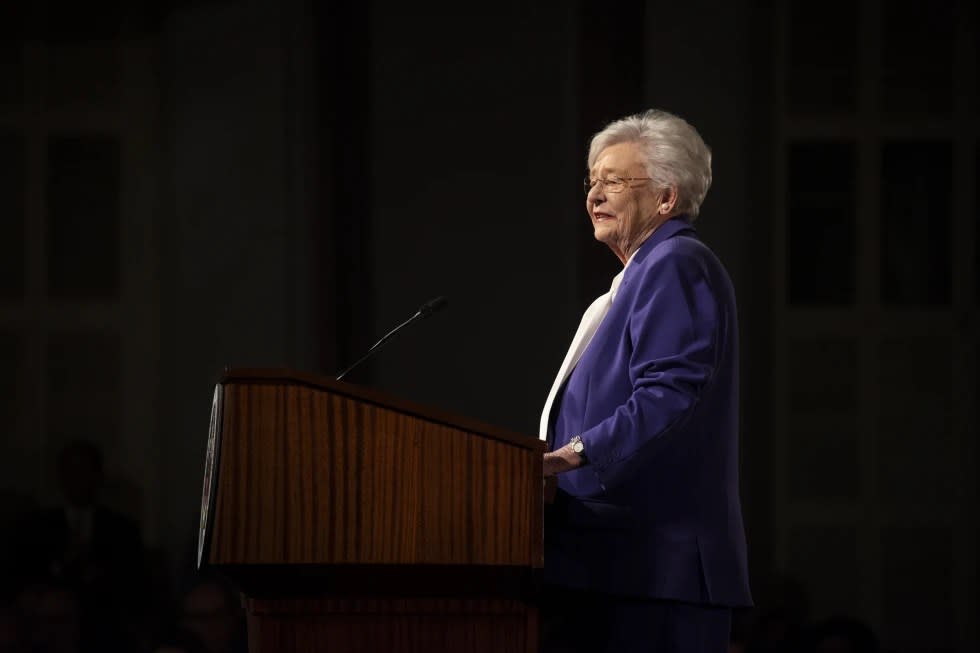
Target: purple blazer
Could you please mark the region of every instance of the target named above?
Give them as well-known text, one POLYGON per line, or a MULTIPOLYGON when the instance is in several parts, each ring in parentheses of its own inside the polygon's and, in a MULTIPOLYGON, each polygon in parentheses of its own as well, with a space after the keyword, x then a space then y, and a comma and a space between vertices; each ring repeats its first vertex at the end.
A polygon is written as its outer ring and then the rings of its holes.
POLYGON ((738 490, 738 338, 735 299, 731 281, 717 257, 699 241, 688 219, 679 216, 658 228, 641 246, 629 264, 612 305, 556 400, 550 416, 549 443, 553 450, 562 447, 575 435, 582 435, 589 465, 560 475, 556 502, 546 510, 544 581, 557 585, 622 595, 728 606, 751 606, 745 539, 738 490))

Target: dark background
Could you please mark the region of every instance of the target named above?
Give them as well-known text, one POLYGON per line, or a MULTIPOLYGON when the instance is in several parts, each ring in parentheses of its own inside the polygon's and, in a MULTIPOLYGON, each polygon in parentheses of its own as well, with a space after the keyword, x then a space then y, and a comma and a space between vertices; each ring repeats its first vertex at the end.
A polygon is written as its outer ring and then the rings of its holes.
POLYGON ((542 403, 582 312, 618 271, 616 259, 591 237, 580 187, 589 137, 612 119, 657 106, 691 121, 714 150, 714 181, 696 226, 730 271, 739 297, 742 341, 743 495, 757 609, 746 622, 784 607, 785 621, 815 622, 840 612, 861 619, 891 651, 974 651, 977 645, 976 462, 978 355, 978 9, 968 0, 863 0, 859 2, 516 2, 440 3, 174 0, 170 2, 6 3, 0 11, 0 463, 2 522, 59 500, 54 461, 63 443, 79 437, 95 441, 106 455, 104 502, 134 519, 176 594, 190 573, 212 383, 225 365, 291 367, 325 374, 339 370, 431 296, 449 296, 450 308, 408 332, 350 377, 352 381, 533 435, 542 403))

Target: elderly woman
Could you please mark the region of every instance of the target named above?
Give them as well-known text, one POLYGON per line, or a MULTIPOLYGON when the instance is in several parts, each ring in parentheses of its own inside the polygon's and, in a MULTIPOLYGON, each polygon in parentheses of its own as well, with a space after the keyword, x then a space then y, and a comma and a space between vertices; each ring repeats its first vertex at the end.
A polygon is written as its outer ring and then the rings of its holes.
POLYGON ((697 238, 693 223, 711 183, 711 153, 695 129, 684 120, 663 111, 650 111, 613 122, 593 137, 589 151, 586 207, 597 240, 607 245, 624 265, 607 292, 587 309, 544 408, 540 434, 550 445, 544 459, 545 476, 557 476, 558 492, 546 515, 543 651, 629 651, 727 652, 732 607, 750 605, 744 533, 738 491, 738 343, 735 299, 730 279, 716 256, 697 238))

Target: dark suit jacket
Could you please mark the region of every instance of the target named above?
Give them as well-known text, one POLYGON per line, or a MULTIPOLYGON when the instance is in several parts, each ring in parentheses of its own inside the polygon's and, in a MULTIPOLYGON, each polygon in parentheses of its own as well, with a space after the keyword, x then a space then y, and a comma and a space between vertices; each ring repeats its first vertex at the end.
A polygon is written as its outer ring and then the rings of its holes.
POLYGON ((28 515, 20 521, 14 535, 16 541, 15 554, 18 574, 24 582, 52 578, 77 586, 90 586, 98 592, 128 590, 143 577, 143 549, 139 529, 132 520, 107 508, 95 507, 93 512, 91 540, 83 558, 79 559, 71 546, 71 536, 65 513, 62 508, 43 509, 28 515))
POLYGON ((559 497, 546 513, 545 580, 553 584, 614 594, 731 606, 750 606, 746 549, 738 490, 738 339, 735 298, 730 279, 718 259, 697 237, 689 221, 681 216, 662 225, 644 242, 628 265, 612 305, 561 392, 550 415, 549 441, 554 450, 564 446, 573 435, 581 434, 589 465, 559 476, 559 497))

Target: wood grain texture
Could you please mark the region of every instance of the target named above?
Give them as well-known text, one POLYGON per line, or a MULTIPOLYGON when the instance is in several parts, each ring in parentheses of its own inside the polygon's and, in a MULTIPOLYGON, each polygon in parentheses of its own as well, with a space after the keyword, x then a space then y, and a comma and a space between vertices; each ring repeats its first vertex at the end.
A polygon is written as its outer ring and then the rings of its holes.
POLYGON ((440 423, 482 436, 509 442, 519 447, 544 451, 544 445, 537 437, 521 434, 467 417, 429 406, 418 404, 373 388, 290 369, 244 368, 226 368, 218 383, 258 383, 262 382, 278 384, 301 385, 336 395, 354 399, 361 403, 386 407, 407 415, 413 415, 429 422, 440 423))
POLYGON ((329 381, 259 374, 225 375, 222 434, 209 562, 214 565, 324 565, 375 564, 502 565, 536 567, 542 566, 541 503, 541 443, 534 439, 426 410, 329 381))

